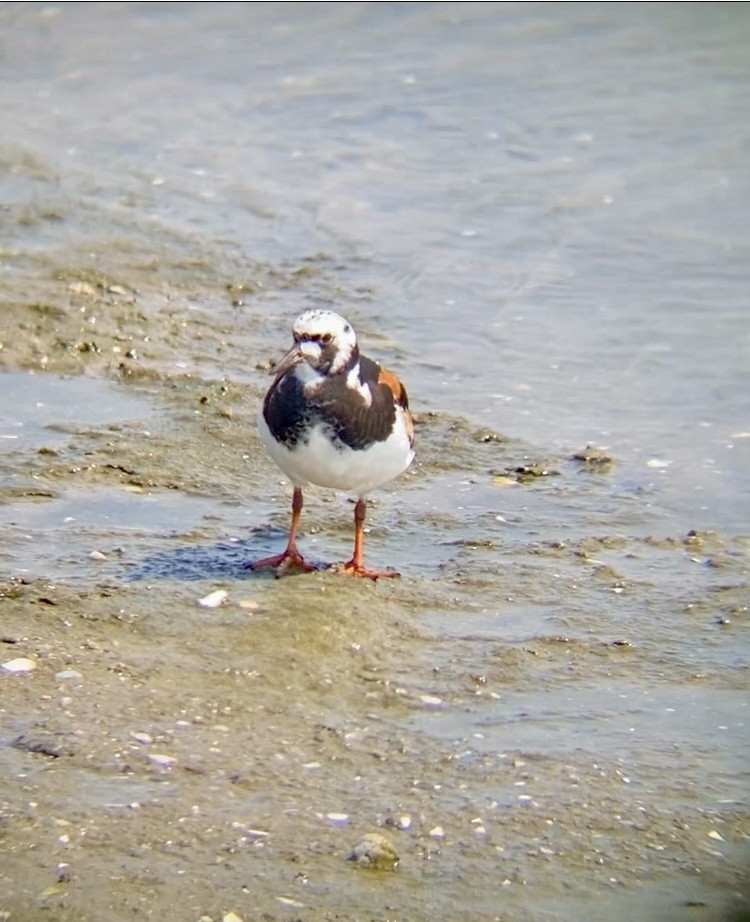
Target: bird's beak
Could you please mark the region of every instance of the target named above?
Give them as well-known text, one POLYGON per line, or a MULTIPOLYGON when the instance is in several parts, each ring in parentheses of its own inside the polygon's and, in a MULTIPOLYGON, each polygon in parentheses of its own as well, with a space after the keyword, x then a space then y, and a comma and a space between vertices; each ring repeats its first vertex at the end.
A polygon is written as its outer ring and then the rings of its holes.
POLYGON ((275 367, 270 371, 275 377, 275 382, 279 379, 289 370, 306 359, 299 345, 296 342, 275 367))

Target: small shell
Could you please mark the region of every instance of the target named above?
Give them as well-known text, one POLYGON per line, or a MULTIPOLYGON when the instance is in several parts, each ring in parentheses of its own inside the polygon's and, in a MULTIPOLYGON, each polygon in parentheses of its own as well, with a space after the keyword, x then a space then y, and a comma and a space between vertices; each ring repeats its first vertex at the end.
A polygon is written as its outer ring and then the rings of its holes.
POLYGON ((214 608, 218 607, 224 603, 228 596, 228 591, 221 589, 219 589, 198 600, 198 605, 205 608, 214 608))
POLYGON ((29 672, 35 669, 37 665, 35 661, 28 658, 17 658, 4 662, 0 668, 4 671, 10 673, 22 673, 29 672))

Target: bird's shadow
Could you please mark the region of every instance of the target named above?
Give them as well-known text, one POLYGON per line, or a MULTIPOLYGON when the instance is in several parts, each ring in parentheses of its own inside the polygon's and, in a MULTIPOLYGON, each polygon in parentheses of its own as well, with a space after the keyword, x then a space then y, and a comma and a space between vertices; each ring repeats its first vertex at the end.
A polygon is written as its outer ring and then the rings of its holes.
POLYGON ((198 581, 210 579, 253 579, 272 578, 276 575, 272 569, 252 570, 247 566, 250 562, 283 550, 288 535, 285 530, 268 527, 259 527, 247 538, 220 542, 215 544, 185 545, 175 547, 150 555, 126 568, 121 577, 128 581, 152 581, 162 579, 189 581, 198 581))

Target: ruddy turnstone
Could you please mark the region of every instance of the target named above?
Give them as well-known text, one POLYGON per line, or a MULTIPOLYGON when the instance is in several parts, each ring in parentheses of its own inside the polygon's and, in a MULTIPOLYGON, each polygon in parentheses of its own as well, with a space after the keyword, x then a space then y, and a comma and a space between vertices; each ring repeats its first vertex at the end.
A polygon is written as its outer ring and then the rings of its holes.
POLYGON ((331 310, 313 309, 300 314, 293 326, 293 345, 275 368, 275 377, 265 397, 258 423, 260 435, 271 457, 293 482, 292 514, 287 546, 283 553, 249 563, 248 568, 275 567, 279 575, 293 565, 308 572, 317 568, 303 559, 296 544, 303 503, 303 488, 309 483, 348 492, 357 498, 354 513, 354 549, 352 558, 339 568, 344 572, 368 577, 397 576, 396 571, 374 571, 363 566, 363 539, 367 494, 402 473, 413 460, 413 428, 406 391, 396 375, 360 353, 355 332, 348 321, 331 310))

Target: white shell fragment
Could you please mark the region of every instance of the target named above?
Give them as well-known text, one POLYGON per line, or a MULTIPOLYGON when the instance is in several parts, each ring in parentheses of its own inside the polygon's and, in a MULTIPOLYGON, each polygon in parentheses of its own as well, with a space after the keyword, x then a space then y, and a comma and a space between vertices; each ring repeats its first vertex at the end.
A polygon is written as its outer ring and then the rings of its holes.
POLYGON ((429 708, 438 708, 442 707, 443 701, 440 697, 433 695, 428 694, 424 694, 420 696, 420 702, 425 706, 429 708))
POLYGON ((277 896, 276 900, 283 905, 299 909, 304 908, 305 904, 299 901, 289 897, 277 896))
POLYGON ((221 589, 213 592, 198 600, 198 605, 205 608, 214 608, 218 607, 224 603, 228 596, 228 591, 221 589))
POLYGON ((400 859, 391 842, 384 835, 377 833, 368 833, 354 846, 347 859, 356 862, 357 866, 379 870, 394 870, 398 864, 400 859))
POLYGON ((335 812, 331 812, 326 815, 326 819, 334 825, 346 825, 349 820, 349 816, 345 813, 335 812))
POLYGON ((28 658, 16 658, 2 663, 1 669, 6 672, 15 674, 29 672, 36 668, 36 662, 28 658))

